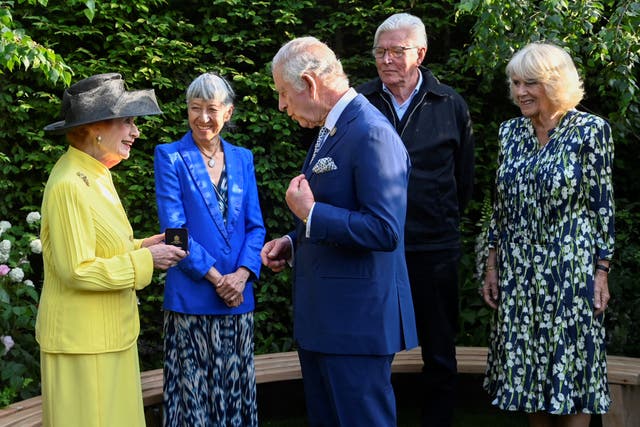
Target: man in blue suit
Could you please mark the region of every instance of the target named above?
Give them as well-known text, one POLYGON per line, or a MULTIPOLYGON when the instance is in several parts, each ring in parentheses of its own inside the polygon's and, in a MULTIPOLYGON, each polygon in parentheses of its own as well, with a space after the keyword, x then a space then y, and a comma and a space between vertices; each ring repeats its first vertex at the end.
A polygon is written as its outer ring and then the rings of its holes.
POLYGON ((261 253, 263 264, 276 272, 283 270, 288 263, 294 267, 294 334, 302 369, 308 418, 311 426, 374 427, 391 427, 396 425, 395 397, 391 383, 391 365, 395 352, 417 346, 414 314, 404 254, 403 233, 406 209, 406 191, 410 167, 408 155, 401 140, 386 118, 361 95, 356 94, 333 51, 313 37, 302 37, 291 41, 283 46, 273 59, 272 68, 274 83, 279 95, 279 108, 305 128, 321 127, 316 144, 310 149, 300 175, 292 179, 286 193, 286 202, 298 220, 295 231, 265 244, 261 253))

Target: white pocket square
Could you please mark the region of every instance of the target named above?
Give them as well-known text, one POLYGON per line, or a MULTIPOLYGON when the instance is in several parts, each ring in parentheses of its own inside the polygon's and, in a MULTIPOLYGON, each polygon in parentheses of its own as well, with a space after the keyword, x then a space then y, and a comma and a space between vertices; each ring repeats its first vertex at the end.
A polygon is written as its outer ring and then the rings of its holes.
POLYGON ((312 169, 313 173, 318 174, 329 172, 338 169, 336 165, 331 157, 325 157, 318 160, 312 169))

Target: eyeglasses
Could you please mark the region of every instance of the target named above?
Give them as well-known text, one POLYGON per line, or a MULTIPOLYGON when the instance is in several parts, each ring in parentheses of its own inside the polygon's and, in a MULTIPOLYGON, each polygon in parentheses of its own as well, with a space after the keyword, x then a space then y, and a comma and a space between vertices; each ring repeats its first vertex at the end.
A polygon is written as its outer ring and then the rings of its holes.
POLYGON ((380 59, 384 57, 385 53, 389 52, 388 53, 391 58, 399 58, 403 56, 405 51, 412 49, 417 49, 417 47, 392 46, 394 47, 387 48, 375 47, 372 49, 372 53, 375 58, 380 59))

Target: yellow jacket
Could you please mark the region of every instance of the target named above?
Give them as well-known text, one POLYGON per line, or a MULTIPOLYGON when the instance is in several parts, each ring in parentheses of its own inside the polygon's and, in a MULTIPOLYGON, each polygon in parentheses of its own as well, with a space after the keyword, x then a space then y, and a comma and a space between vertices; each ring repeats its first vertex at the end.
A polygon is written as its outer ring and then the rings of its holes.
POLYGON ((91 354, 124 350, 135 344, 139 333, 139 322, 136 291, 150 284, 153 272, 153 260, 149 250, 141 247, 142 240, 134 239, 131 226, 113 184, 109 170, 100 162, 80 150, 70 147, 53 168, 45 188, 42 207, 41 239, 43 248, 44 282, 36 324, 36 338, 43 352, 91 354))

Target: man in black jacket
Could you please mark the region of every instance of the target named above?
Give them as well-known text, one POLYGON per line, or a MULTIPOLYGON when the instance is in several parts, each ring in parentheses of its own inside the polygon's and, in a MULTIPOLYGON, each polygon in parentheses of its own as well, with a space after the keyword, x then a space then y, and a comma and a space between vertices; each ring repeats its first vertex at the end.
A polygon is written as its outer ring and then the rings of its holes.
POLYGON ((373 52, 379 77, 360 86, 357 90, 367 97, 392 123, 401 137, 410 155, 412 166, 408 187, 408 208, 405 229, 405 249, 423 361, 424 395, 422 426, 452 426, 457 372, 455 352, 455 338, 458 327, 458 268, 461 251, 460 216, 471 197, 474 165, 474 141, 468 108, 463 98, 450 87, 439 82, 428 69, 421 66, 427 51, 427 38, 424 23, 418 18, 404 12, 390 17, 379 26, 375 34, 373 52))

